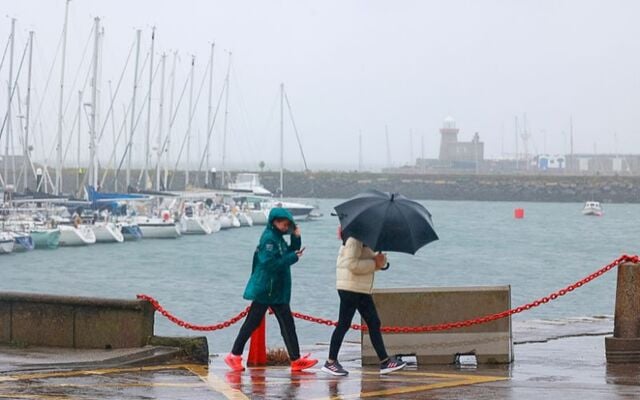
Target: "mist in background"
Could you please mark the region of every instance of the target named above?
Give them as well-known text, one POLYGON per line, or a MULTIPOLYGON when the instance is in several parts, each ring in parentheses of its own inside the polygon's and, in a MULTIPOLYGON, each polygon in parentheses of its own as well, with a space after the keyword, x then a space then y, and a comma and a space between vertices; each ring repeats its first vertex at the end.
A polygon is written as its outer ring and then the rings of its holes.
MULTIPOLYGON (((359 137, 361 133, 364 168, 374 170, 388 165, 385 125, 388 129, 391 166, 413 164, 423 151, 427 158, 437 158, 442 120, 449 115, 456 118, 461 140, 469 141, 476 131, 485 143, 485 158, 513 158, 515 153, 514 117, 522 123, 525 115, 531 135, 529 153, 565 154, 569 152, 569 120, 573 117, 575 153, 635 153, 640 146, 640 16, 640 3, 633 1, 398 1, 134 1, 72 0, 70 4, 65 85, 64 144, 67 149, 66 166, 76 165, 77 143, 74 121, 79 90, 91 68, 93 17, 100 17, 104 31, 100 93, 101 116, 105 118, 110 102, 110 87, 114 91, 134 41, 136 29, 142 29, 141 65, 151 47, 151 27, 156 26, 154 62, 157 66, 163 52, 167 54, 165 93, 164 134, 168 131, 170 76, 174 51, 178 54, 175 81, 175 107, 190 71, 191 56, 195 56, 194 98, 201 91, 192 123, 190 166, 197 169, 206 142, 208 81, 207 68, 211 43, 215 41, 213 97, 215 109, 229 67, 230 81, 226 151, 227 166, 257 170, 259 161, 265 161, 267 170, 279 168, 280 83, 284 83, 310 169, 357 169, 359 137)), ((54 163, 61 55, 58 49, 64 18, 65 0, 0 0, 0 47, 4 51, 10 32, 11 18, 17 18, 14 63, 14 78, 31 29, 35 31, 32 92, 33 159, 38 162, 54 163)), ((136 110, 143 112, 135 132, 133 151, 137 167, 143 164, 149 65, 141 70, 136 110)), ((188 127, 188 86, 173 125, 168 153, 171 166, 176 162, 188 127)), ((115 132, 119 131, 133 91, 133 55, 114 102, 115 132)), ((285 168, 303 169, 302 159, 285 103, 285 168)), ((211 167, 221 167, 224 101, 211 135, 211 167)), ((101 166, 107 166, 113 147, 113 125, 108 120, 99 152, 101 166)), ((155 146, 158 121, 160 77, 153 83, 151 139, 155 146)), ((0 73, 0 111, 5 115, 8 97, 8 52, 0 73)), ((17 99, 13 99, 13 153, 21 154, 17 99)), ((84 118, 81 141, 82 163, 88 160, 88 126, 84 118)), ((23 111, 26 88, 26 65, 18 82, 23 111)), ((122 156, 130 124, 129 120, 116 151, 118 162, 122 156)), ((90 102, 90 87, 86 85, 83 99, 90 102)), ((187 158, 184 149, 179 164, 184 167, 187 158)), ((4 154, 4 133, 0 150, 4 154)))

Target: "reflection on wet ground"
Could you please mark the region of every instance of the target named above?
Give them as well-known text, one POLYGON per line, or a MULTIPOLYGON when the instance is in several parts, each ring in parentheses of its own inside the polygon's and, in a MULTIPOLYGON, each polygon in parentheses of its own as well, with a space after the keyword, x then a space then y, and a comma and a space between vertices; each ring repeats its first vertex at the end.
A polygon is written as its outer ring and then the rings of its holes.
POLYGON ((510 365, 418 366, 414 364, 401 371, 381 377, 377 369, 368 367, 362 368, 357 357, 346 358, 343 364, 351 373, 346 377, 336 377, 324 374, 317 368, 305 372, 293 373, 286 367, 252 368, 240 373, 228 371, 220 357, 212 357, 210 366, 181 365, 129 368, 100 369, 80 371, 0 372, 0 398, 23 399, 303 399, 343 399, 374 398, 447 400, 464 398, 483 399, 538 399, 543 397, 574 399, 640 399, 640 365, 607 365, 604 358, 604 336, 584 336, 549 341, 545 343, 531 343, 516 346, 516 361, 510 365))

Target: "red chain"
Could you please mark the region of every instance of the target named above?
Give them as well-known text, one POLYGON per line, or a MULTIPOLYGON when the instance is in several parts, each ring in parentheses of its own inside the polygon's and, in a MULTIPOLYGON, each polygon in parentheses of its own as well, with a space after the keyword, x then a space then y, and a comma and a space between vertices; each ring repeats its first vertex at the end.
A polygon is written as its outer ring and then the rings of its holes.
MULTIPOLYGON (((640 259, 637 255, 633 256, 623 255, 606 266, 584 278, 564 288, 532 302, 501 312, 467 320, 433 325, 394 327, 382 327, 381 332, 404 333, 413 333, 437 331, 460 328, 481 324, 504 318, 534 308, 565 295, 599 277, 612 269, 625 262, 638 263, 640 259)), ((140 294, 136 298, 150 302, 155 309, 174 323, 188 329, 204 331, 210 331, 222 329, 234 324, 247 315, 250 307, 248 307, 236 316, 225 322, 213 325, 205 326, 191 324, 181 320, 167 311, 151 296, 140 294)), ((336 326, 337 322, 332 320, 319 318, 297 312, 292 312, 293 317, 307 321, 330 326, 336 326)), ((367 325, 352 324, 351 328, 357 330, 367 330, 367 325)))
POLYGON ((141 300, 147 301, 160 313, 174 323, 187 329, 201 331, 212 331, 224 329, 236 323, 247 315, 250 307, 247 308, 234 317, 221 323, 210 325, 197 325, 186 322, 178 318, 163 308, 155 298, 144 294, 138 294, 136 297, 141 300))

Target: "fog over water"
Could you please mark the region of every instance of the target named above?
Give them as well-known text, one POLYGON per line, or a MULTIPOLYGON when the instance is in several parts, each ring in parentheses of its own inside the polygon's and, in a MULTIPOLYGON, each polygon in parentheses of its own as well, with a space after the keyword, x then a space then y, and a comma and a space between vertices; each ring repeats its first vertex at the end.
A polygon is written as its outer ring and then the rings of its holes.
MULTIPOLYGON (((500 0, 466 1, 195 1, 122 1, 74 0, 70 2, 64 102, 68 104, 64 119, 65 148, 68 141, 67 165, 75 165, 76 139, 68 139, 77 107, 77 93, 90 69, 93 17, 100 17, 104 31, 100 101, 102 119, 106 116, 110 97, 109 80, 114 93, 138 28, 142 30, 140 65, 150 50, 151 27, 156 26, 154 62, 157 68, 163 52, 167 53, 165 104, 168 108, 173 52, 178 51, 175 86, 175 104, 188 77, 192 54, 195 58, 194 100, 202 89, 195 111, 189 155, 190 164, 196 168, 206 142, 208 97, 207 67, 211 42, 215 41, 213 109, 220 96, 229 60, 227 51, 232 51, 226 155, 227 166, 255 168, 261 159, 273 170, 279 164, 280 86, 283 81, 310 168, 355 168, 358 164, 358 134, 362 133, 365 168, 374 169, 387 165, 385 125, 389 133, 391 164, 398 167, 421 155, 421 140, 427 157, 438 157, 439 128, 448 114, 456 118, 461 140, 470 140, 475 131, 485 143, 486 158, 513 157, 515 150, 514 125, 516 115, 522 127, 526 113, 530 153, 565 153, 569 151, 569 119, 574 118, 574 152, 629 153, 640 147, 640 24, 640 3, 633 1, 514 1, 500 0)), ((65 0, 0 0, 0 47, 4 50, 11 30, 11 18, 17 18, 14 63, 14 78, 31 29, 35 31, 33 94, 34 152, 36 160, 54 159, 60 75, 60 52, 53 65, 62 31, 65 0)), ((137 110, 142 113, 133 142, 136 164, 143 164, 147 114, 143 100, 149 84, 149 61, 141 71, 137 110)), ((169 156, 175 163, 187 128, 188 87, 173 124, 169 156)), ((115 100, 116 131, 120 126, 133 91, 133 55, 115 100)), ((302 169, 302 161, 290 119, 285 115, 285 156, 287 168, 302 169)), ((224 101, 213 131, 211 166, 221 167, 224 101)), ((160 77, 152 85, 151 140, 154 144, 158 125, 160 77)), ((99 150, 102 164, 106 165, 113 146, 112 127, 109 121, 99 150)), ((0 110, 5 113, 7 102, 8 52, 0 73, 0 110)), ((24 108, 26 68, 18 81, 24 108)), ((13 131, 18 131, 17 104, 13 104, 13 131)), ((87 135, 81 145, 84 160, 88 159, 87 135)), ((170 114, 165 110, 163 123, 165 135, 170 114)), ((21 146, 16 135, 12 143, 18 153, 21 146)), ((124 139, 118 144, 118 155, 124 151, 124 139)), ((87 84, 83 101, 91 101, 87 84)), ((186 163, 186 149, 179 163, 186 163)))

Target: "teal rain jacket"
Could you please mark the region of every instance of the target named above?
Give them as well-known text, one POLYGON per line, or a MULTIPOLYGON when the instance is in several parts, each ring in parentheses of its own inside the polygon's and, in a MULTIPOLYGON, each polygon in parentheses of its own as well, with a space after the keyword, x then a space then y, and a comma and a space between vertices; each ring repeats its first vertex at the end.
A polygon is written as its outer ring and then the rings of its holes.
POLYGON ((263 232, 253 258, 252 273, 244 292, 243 299, 253 300, 263 304, 289 304, 291 297, 291 274, 290 267, 298 261, 296 251, 301 248, 301 238, 291 235, 290 245, 284 240, 283 235, 292 233, 295 228, 295 222, 290 212, 283 208, 273 208, 270 212, 267 226, 263 232), (289 232, 283 234, 273 225, 273 221, 279 218, 285 218, 291 221, 291 228, 289 232))

